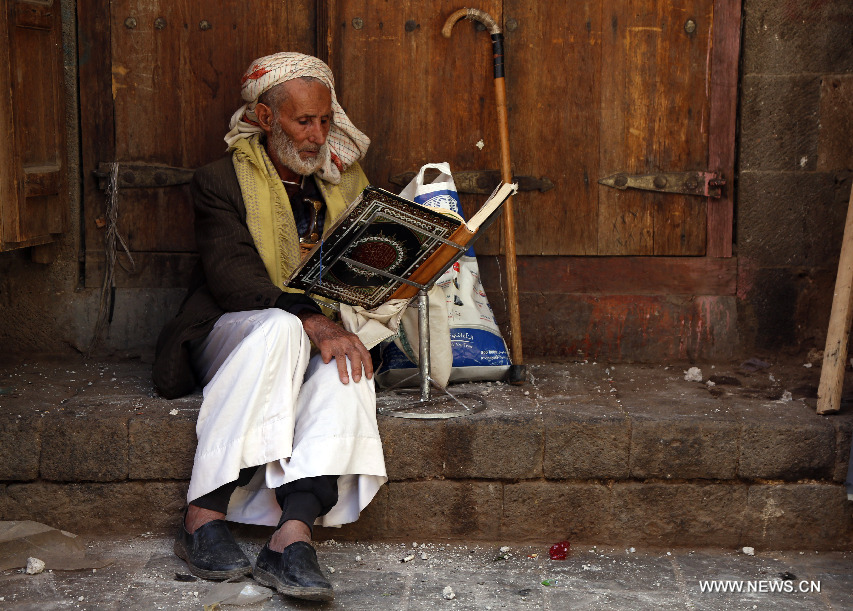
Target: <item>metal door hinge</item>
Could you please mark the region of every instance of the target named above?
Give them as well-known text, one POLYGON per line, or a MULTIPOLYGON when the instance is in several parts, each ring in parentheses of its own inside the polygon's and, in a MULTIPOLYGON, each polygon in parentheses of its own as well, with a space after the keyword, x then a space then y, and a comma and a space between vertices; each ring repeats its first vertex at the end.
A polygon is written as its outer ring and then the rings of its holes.
POLYGON ((598 180, 599 184, 623 190, 630 188, 660 192, 721 198, 721 189, 726 183, 725 179, 719 174, 715 172, 695 171, 693 172, 672 172, 638 175, 630 175, 623 173, 614 174, 598 180))
MULTIPOLYGON (((119 162, 118 179, 117 188, 153 188, 187 184, 191 179, 195 170, 163 165, 132 162, 119 162)), ((98 189, 107 190, 112 163, 100 163, 94 173, 98 180, 98 189)))

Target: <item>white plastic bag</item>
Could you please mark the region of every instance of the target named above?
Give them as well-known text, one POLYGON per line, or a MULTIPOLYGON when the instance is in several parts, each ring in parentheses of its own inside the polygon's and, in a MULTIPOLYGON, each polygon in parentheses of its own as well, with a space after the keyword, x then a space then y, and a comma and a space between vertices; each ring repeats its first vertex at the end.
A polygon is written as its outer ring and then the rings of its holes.
MULTIPOLYGON (((511 363, 506 346, 496 322, 481 283, 478 266, 473 248, 469 249, 435 284, 443 289, 446 300, 453 358, 449 381, 499 380, 503 378, 511 363)), ((464 217, 448 162, 425 164, 399 195, 425 206, 449 210, 464 217), (424 184, 424 172, 430 168, 439 170, 439 176, 428 184, 424 184)), ((382 362, 377 374, 380 384, 387 386, 394 385, 413 373, 414 363, 413 354, 417 354, 418 346, 409 344, 406 337, 401 337, 394 343, 387 342, 382 348, 382 362)), ((416 384, 418 380, 412 379, 411 384, 416 384)))

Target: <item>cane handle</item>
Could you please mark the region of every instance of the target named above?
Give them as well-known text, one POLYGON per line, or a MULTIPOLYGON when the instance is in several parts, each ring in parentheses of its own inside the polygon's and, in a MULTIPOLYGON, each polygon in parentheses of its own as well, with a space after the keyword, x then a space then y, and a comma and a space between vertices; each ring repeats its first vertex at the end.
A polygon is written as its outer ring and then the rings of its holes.
POLYGON ((463 8, 456 11, 448 17, 442 29, 442 35, 447 38, 451 38, 451 32, 454 25, 461 19, 466 17, 470 19, 478 21, 484 25, 489 30, 490 34, 499 34, 501 31, 500 27, 493 17, 486 12, 478 9, 463 8))

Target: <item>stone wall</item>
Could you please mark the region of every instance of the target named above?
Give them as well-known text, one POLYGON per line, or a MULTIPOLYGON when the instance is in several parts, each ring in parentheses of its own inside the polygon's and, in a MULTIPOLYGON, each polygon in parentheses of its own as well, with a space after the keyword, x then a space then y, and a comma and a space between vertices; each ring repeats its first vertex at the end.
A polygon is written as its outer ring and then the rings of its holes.
POLYGON ((736 205, 736 243, 739 262, 739 324, 744 348, 760 350, 823 348, 853 171, 853 5, 849 0, 744 0, 739 141, 739 172, 736 205))

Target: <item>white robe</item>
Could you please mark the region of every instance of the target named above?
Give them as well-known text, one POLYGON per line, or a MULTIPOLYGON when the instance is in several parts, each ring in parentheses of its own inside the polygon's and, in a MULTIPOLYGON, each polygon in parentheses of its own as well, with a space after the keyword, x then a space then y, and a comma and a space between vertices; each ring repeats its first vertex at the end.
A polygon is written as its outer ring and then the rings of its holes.
POLYGON ((281 514, 273 489, 294 480, 321 475, 338 475, 338 503, 315 523, 326 527, 355 521, 387 478, 376 418, 376 403, 373 379, 341 383, 334 359, 326 365, 318 354, 310 358, 310 342, 298 318, 278 308, 230 313, 221 316, 207 338, 193 348, 193 360, 204 385, 204 398, 196 426, 198 441, 188 495, 189 502, 237 479, 241 468, 262 465, 249 485, 234 491, 227 511, 229 521, 276 526, 281 514))

